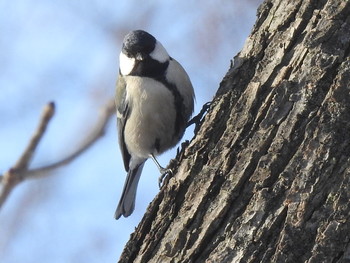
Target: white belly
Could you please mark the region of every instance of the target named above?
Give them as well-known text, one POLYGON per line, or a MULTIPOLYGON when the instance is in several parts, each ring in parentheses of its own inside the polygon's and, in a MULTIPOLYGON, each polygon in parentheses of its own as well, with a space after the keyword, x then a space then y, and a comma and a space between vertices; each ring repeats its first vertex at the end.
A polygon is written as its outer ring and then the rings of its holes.
POLYGON ((176 114, 174 107, 174 98, 170 90, 160 83, 150 78, 142 78, 134 76, 128 76, 127 84, 127 96, 126 100, 130 103, 131 108, 131 112, 125 126, 124 137, 128 151, 133 155, 145 158, 148 158, 151 153, 156 155, 172 147, 176 142, 173 137, 176 114), (158 152, 156 148, 157 139, 160 147, 158 152))

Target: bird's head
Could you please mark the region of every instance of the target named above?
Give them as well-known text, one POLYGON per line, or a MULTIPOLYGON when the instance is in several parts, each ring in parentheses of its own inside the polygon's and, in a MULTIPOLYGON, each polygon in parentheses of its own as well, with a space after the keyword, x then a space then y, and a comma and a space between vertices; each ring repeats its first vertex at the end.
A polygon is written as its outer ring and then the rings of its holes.
POLYGON ((141 61, 145 61, 148 59, 163 63, 169 60, 169 56, 167 52, 163 46, 155 37, 148 33, 142 30, 136 30, 128 33, 125 37, 123 43, 122 50, 120 54, 120 70, 123 75, 128 75, 134 68, 136 63, 141 61))

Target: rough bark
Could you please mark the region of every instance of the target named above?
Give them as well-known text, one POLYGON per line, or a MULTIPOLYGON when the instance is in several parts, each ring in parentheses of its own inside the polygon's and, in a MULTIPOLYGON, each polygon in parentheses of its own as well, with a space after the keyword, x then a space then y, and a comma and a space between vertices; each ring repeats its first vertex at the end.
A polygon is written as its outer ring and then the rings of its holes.
POLYGON ((198 133, 181 155, 175 174, 162 189, 150 206, 146 214, 127 244, 119 262, 350 262, 350 101, 350 15, 350 1, 340 0, 272 0, 263 2, 258 11, 258 19, 242 51, 235 57, 234 62, 223 81, 198 133))

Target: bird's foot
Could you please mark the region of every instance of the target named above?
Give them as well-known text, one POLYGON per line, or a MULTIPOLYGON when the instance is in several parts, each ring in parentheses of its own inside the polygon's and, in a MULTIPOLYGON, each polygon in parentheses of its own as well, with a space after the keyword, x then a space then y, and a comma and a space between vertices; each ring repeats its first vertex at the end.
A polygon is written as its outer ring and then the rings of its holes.
POLYGON ((168 178, 168 177, 173 175, 173 171, 171 169, 161 168, 160 170, 161 174, 159 178, 158 177, 158 182, 159 188, 161 188, 163 184, 163 180, 166 178, 168 178))

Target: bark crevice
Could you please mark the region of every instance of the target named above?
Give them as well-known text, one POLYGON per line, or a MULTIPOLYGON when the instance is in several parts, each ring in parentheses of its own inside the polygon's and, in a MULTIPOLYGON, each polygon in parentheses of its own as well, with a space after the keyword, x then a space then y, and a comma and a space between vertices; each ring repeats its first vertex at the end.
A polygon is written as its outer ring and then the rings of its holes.
POLYGON ((134 234, 127 246, 119 262, 324 262, 350 262, 350 205, 350 91, 350 32, 350 1, 328 0, 319 1, 309 0, 291 2, 287 0, 270 0, 263 3, 258 11, 258 19, 241 52, 234 58, 234 62, 222 82, 214 100, 197 134, 184 151, 174 176, 162 190, 148 211, 136 232, 146 230, 148 234, 134 234))

